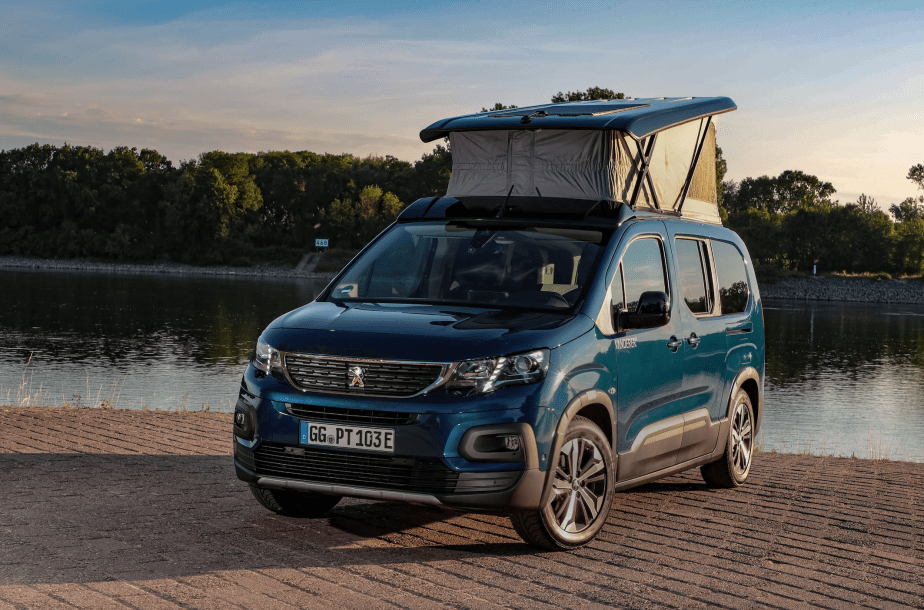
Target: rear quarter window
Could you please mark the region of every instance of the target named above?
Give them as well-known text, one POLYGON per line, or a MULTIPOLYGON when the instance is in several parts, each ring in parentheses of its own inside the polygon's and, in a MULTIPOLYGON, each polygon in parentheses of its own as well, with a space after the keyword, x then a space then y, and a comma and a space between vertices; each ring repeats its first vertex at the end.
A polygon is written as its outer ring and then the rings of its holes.
POLYGON ((721 314, 726 315, 744 312, 747 307, 749 296, 749 285, 743 256, 736 246, 728 242, 712 241, 712 247, 719 286, 719 293, 721 314))
POLYGON ((675 240, 677 260, 680 274, 680 280, 684 301, 691 312, 695 314, 706 314, 711 312, 711 299, 707 295, 706 273, 703 266, 705 261, 702 256, 701 247, 702 242, 685 238, 675 240))

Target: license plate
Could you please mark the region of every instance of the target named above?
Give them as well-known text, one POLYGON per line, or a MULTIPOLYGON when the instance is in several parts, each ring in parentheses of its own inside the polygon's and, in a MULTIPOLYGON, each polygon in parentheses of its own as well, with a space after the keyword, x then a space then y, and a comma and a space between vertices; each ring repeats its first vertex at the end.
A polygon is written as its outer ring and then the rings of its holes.
POLYGON ((315 446, 347 448, 388 453, 394 453, 394 429, 375 428, 305 421, 300 421, 300 443, 304 445, 315 446))

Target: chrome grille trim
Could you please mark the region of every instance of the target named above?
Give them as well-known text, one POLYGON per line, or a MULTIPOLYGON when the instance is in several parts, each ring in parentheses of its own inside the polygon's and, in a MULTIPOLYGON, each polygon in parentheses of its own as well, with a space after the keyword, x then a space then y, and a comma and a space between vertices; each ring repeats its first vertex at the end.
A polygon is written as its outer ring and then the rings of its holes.
POLYGON ((286 378, 293 387, 304 392, 319 392, 357 396, 407 398, 422 395, 444 384, 457 366, 451 363, 398 361, 307 354, 292 352, 282 352, 283 368, 286 378), (347 370, 350 365, 360 365, 367 369, 367 389, 349 390, 347 386, 347 370))

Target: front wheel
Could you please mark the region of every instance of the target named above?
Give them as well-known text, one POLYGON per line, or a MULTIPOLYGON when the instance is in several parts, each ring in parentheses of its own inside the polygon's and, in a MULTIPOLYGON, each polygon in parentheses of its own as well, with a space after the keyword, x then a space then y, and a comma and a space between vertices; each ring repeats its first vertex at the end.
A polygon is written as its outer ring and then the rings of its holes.
POLYGON ((613 501, 614 466, 609 443, 600 429, 587 418, 576 416, 569 427, 555 462, 550 466, 553 470, 552 488, 545 506, 538 510, 515 513, 511 517, 512 524, 522 539, 532 546, 555 550, 577 548, 587 543, 596 536, 605 523, 613 501))
POLYGON ((711 487, 732 488, 742 485, 748 477, 754 452, 754 413, 750 398, 746 391, 741 388, 735 396, 726 448, 722 458, 717 461, 700 467, 703 480, 711 487))
POLYGON ((264 508, 280 515, 298 518, 318 518, 323 516, 341 500, 341 496, 312 493, 303 493, 285 490, 272 490, 251 485, 250 488, 253 495, 264 508))

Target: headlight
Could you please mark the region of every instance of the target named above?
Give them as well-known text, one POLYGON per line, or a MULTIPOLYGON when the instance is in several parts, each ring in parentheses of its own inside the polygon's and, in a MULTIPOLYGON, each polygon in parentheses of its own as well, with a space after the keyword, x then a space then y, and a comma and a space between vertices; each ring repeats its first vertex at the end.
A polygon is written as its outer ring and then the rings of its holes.
POLYGON ((525 353, 508 356, 464 361, 457 364, 451 378, 447 383, 447 389, 474 391, 479 394, 489 393, 501 387, 534 383, 543 379, 548 369, 549 349, 540 349, 525 353))
POLYGON ((281 372, 282 368, 281 356, 278 350, 268 345, 261 336, 257 342, 252 363, 258 369, 266 373, 281 372))

